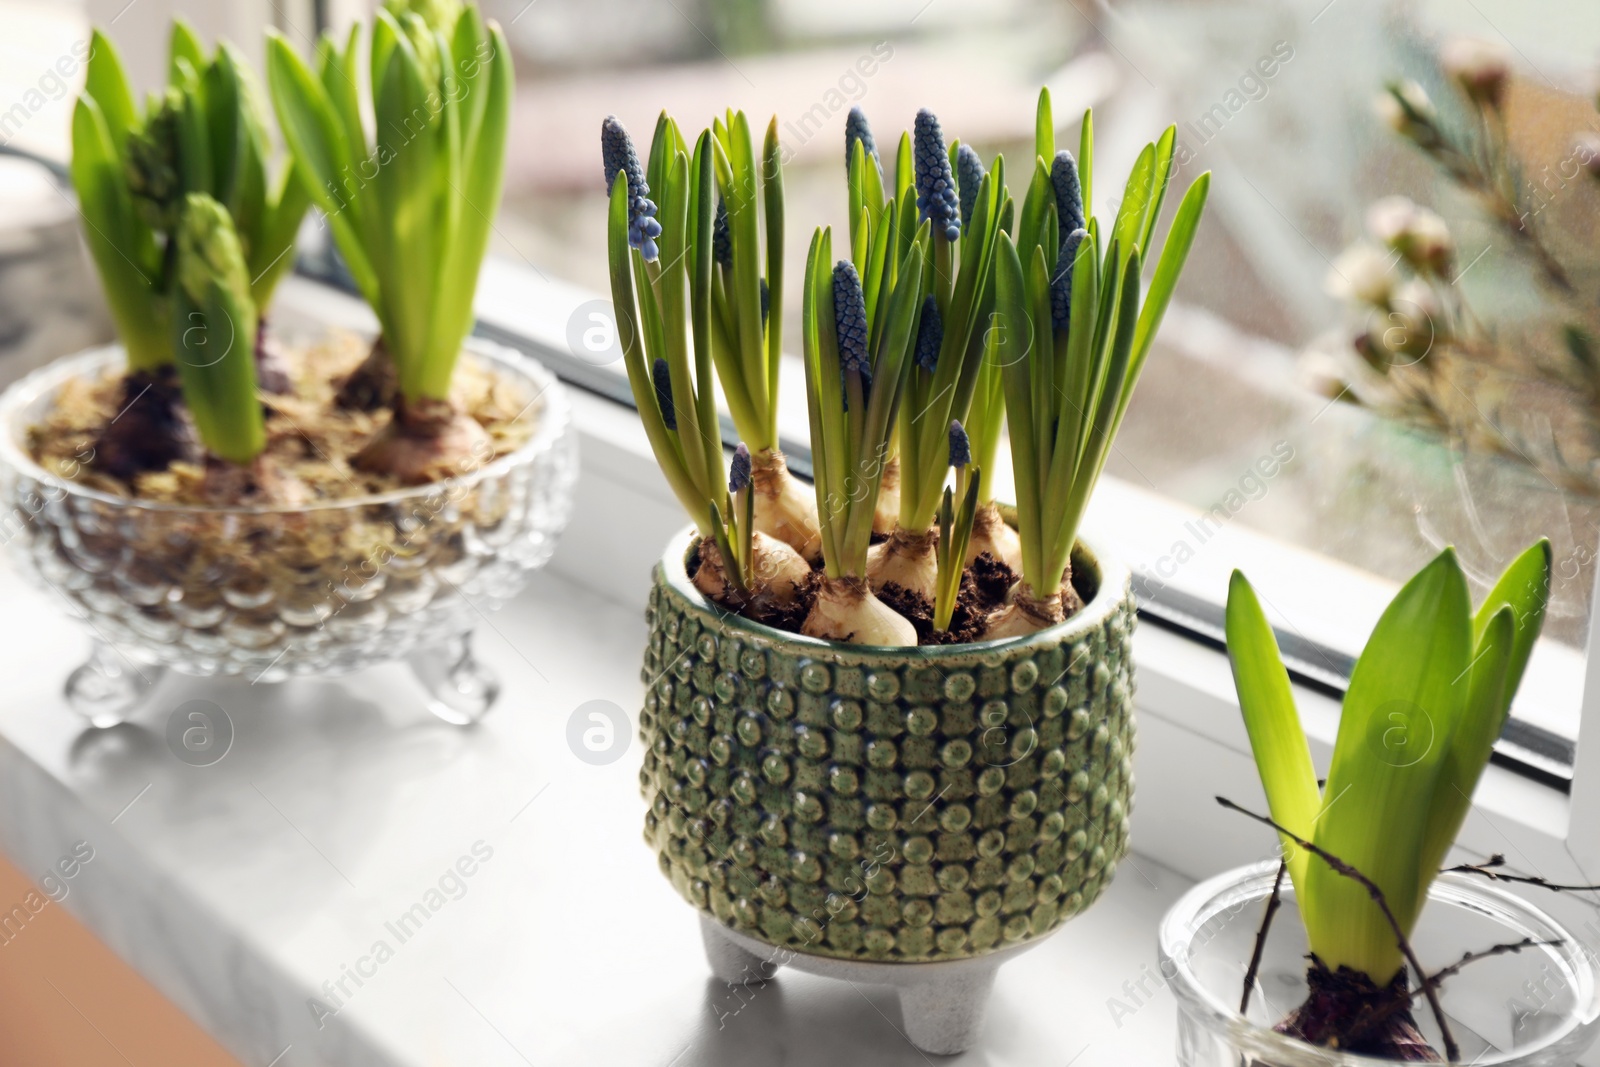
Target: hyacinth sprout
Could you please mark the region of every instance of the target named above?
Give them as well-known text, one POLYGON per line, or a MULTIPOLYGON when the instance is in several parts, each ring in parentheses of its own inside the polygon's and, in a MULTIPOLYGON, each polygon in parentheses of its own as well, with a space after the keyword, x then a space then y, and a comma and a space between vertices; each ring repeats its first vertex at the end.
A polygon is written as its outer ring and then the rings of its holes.
MULTIPOLYGON (((1020 540, 1017 531, 1005 521, 995 497, 991 472, 994 470, 1005 421, 1005 405, 1002 373, 998 364, 983 358, 980 363, 976 386, 964 426, 968 435, 974 466, 973 483, 977 504, 966 553, 966 561, 970 566, 980 555, 987 554, 1004 563, 1016 574, 1022 571, 1020 540)), ((993 313, 993 296, 991 283, 984 317, 986 322, 993 313)))
MULTIPOLYGON (((78 195, 84 235, 129 361, 123 415, 106 428, 96 446, 96 465, 123 479, 164 467, 189 452, 188 429, 179 415, 179 380, 173 369, 176 341, 190 324, 178 319, 180 231, 192 195, 201 194, 228 216, 230 239, 236 245, 247 280, 242 296, 250 305, 251 330, 232 347, 248 361, 262 359, 265 379, 279 392, 288 387, 277 368, 266 368, 268 349, 255 327, 282 275, 292 266, 295 236, 309 199, 290 166, 271 175, 271 147, 259 94, 237 49, 224 41, 208 56, 194 31, 180 19, 171 27, 167 86, 138 109, 116 48, 98 30, 93 34, 85 88, 73 112, 71 176, 78 195)), ((207 402, 190 397, 186 378, 182 398, 192 408, 207 402)))
POLYGON ((924 262, 932 236, 927 221, 918 225, 912 213, 898 210, 893 197, 882 210, 889 227, 882 236, 886 250, 900 250, 881 285, 882 319, 875 333, 867 308, 865 286, 852 260, 833 261, 832 230, 818 230, 812 238, 805 271, 802 312, 805 370, 824 570, 802 632, 810 636, 860 644, 893 646, 917 644, 917 634, 911 623, 877 598, 867 581, 867 561, 877 501, 892 430, 903 393, 908 362, 913 359, 924 292, 924 262))
POLYGON ((917 221, 930 227, 930 251, 925 269, 925 295, 905 388, 906 396, 892 436, 898 494, 887 540, 871 549, 867 576, 876 591, 892 583, 933 603, 938 590, 937 516, 947 471, 948 430, 952 421, 965 419, 977 387, 982 363, 982 312, 1004 205, 1003 162, 997 160, 994 174, 986 174, 976 152, 958 145, 947 150, 937 119, 926 108, 918 113, 910 140, 902 139, 901 165, 896 176, 898 208, 892 215, 885 204, 880 172, 865 117, 856 110, 846 128, 850 157, 849 205, 852 222, 852 261, 862 277, 869 332, 876 340, 884 329, 889 277, 917 221), (957 189, 957 171, 965 185, 957 189))
POLYGON ((272 98, 287 141, 357 287, 378 317, 382 336, 362 374, 382 383, 350 393, 394 408, 388 428, 354 459, 358 466, 417 484, 453 472, 482 446, 486 432, 450 402, 450 385, 461 346, 473 323, 473 299, 502 182, 513 79, 511 52, 498 25, 484 21, 476 7, 446 0, 418 5, 389 0, 373 19, 367 55, 371 89, 370 111, 364 108, 357 86, 361 70, 361 28, 355 25, 342 45, 327 34, 317 44, 314 70, 281 34, 268 31, 268 73, 272 98))
POLYGON ((1438 1061, 1413 1024, 1406 984, 1392 984, 1405 965, 1397 931, 1409 939, 1439 869, 1460 830, 1542 626, 1551 582, 1551 546, 1540 540, 1511 563, 1474 614, 1466 581, 1453 549, 1446 549, 1402 587, 1379 620, 1351 673, 1326 784, 1320 786, 1274 634, 1255 593, 1242 573, 1233 573, 1226 613, 1226 640, 1244 720, 1273 821, 1285 831, 1284 854, 1309 943, 1312 996, 1276 1027, 1280 1032, 1365 1055, 1438 1061), (1292 839, 1307 841, 1366 876, 1380 891, 1394 922, 1384 914, 1367 889, 1292 839), (1357 1040, 1351 1023, 1370 1019, 1357 1040))
MULTIPOLYGON (((879 226, 887 195, 893 195, 900 204, 907 205, 914 200, 911 150, 909 136, 903 135, 896 161, 896 171, 892 185, 886 188, 882 161, 868 119, 860 107, 854 105, 847 114, 845 129, 845 154, 851 258, 864 281, 864 290, 870 318, 876 307, 883 266, 869 254, 868 239, 873 228, 879 226)), ((900 484, 900 463, 897 437, 891 432, 889 451, 880 481, 880 491, 874 519, 874 533, 887 536, 893 529, 898 512, 900 484)), ((880 261, 887 253, 887 245, 874 247, 880 261)))
POLYGON ((220 203, 206 193, 188 193, 177 222, 172 321, 175 360, 184 395, 201 440, 212 457, 236 464, 247 464, 260 454, 266 442, 252 349, 258 319, 244 253, 231 216, 220 203))
POLYGON ((955 484, 944 488, 938 512, 937 571, 937 591, 934 603, 934 629, 947 632, 950 628, 967 563, 969 545, 977 510, 979 489, 978 471, 972 467, 971 442, 960 421, 951 421, 948 437, 948 463, 955 472, 955 484))
MULTIPOLYGON (((782 348, 782 297, 784 226, 782 172, 776 118, 769 123, 759 158, 755 153, 749 121, 743 112, 728 111, 713 123, 710 160, 715 180, 708 250, 709 276, 693 280, 708 287, 710 303, 707 327, 713 363, 737 431, 750 452, 754 530, 787 543, 811 562, 820 557, 820 543, 812 494, 790 476, 777 438, 777 397, 782 348)), ((677 126, 664 114, 658 117, 647 175, 623 126, 613 115, 602 123, 602 152, 607 188, 613 188, 619 173, 627 177, 629 244, 647 264, 658 262, 661 221, 648 193, 661 182, 661 161, 677 126)), ((700 239, 699 233, 688 234, 691 247, 700 239)))
POLYGON ((700 534, 693 580, 702 593, 725 606, 746 610, 757 618, 792 607, 810 578, 810 566, 790 543, 756 529, 755 511, 759 494, 752 451, 744 441, 737 445, 730 474, 724 474, 723 438, 716 405, 713 348, 714 287, 716 283, 717 147, 712 130, 702 131, 691 152, 676 123, 664 115, 658 123, 648 172, 642 167, 626 130, 612 117, 602 127, 604 167, 610 186, 608 249, 612 294, 630 387, 658 464, 700 534), (660 197, 658 205, 631 190, 635 175, 660 197))
POLYGON ((778 442, 778 388, 782 349, 784 202, 781 156, 776 116, 768 124, 759 157, 755 153, 750 123, 743 112, 730 111, 713 123, 717 207, 713 238, 710 329, 714 362, 736 429, 751 451, 755 530, 786 542, 812 563, 820 558, 820 534, 812 493, 790 475, 778 442))
POLYGON ((1069 568, 1079 526, 1195 236, 1209 187, 1209 172, 1200 175, 1185 193, 1159 255, 1153 245, 1155 228, 1172 170, 1176 130, 1172 126, 1139 154, 1125 186, 1116 217, 1107 228, 1091 211, 1093 115, 1084 115, 1078 160, 1056 149, 1046 93, 1041 95, 1034 173, 1013 234, 1001 234, 995 270, 995 323, 988 333, 986 358, 1000 367, 1014 468, 1022 573, 1009 605, 992 622, 990 638, 1028 634, 1058 622, 1077 607, 1069 568), (1147 292, 1142 294, 1141 263, 1157 263, 1147 292))

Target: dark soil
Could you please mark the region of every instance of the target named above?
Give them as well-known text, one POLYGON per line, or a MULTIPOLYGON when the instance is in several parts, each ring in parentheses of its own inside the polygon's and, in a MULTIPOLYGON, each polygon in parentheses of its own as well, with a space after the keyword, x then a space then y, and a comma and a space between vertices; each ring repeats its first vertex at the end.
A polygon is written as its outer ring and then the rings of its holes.
POLYGON ((1407 975, 1403 969, 1387 987, 1380 988, 1365 975, 1342 966, 1333 972, 1314 957, 1307 973, 1310 992, 1305 1002, 1275 1027, 1275 1031, 1321 1047, 1336 1048, 1360 1055, 1402 1062, 1444 1062, 1418 1030, 1411 1009, 1407 975))
MULTIPOLYGON (((822 572, 819 568, 813 568, 795 601, 787 605, 776 604, 765 598, 735 603, 717 600, 718 606, 750 619, 786 632, 799 633, 804 622, 814 603, 822 572)), ((686 562, 686 574, 692 582, 698 573, 701 565, 700 553, 697 549, 686 562)))
POLYGON ((934 605, 922 594, 889 582, 878 594, 879 599, 910 621, 918 636, 918 645, 950 645, 982 641, 991 614, 1002 605, 1015 577, 1010 568, 991 554, 984 553, 964 572, 949 630, 941 631, 934 628, 934 605))
POLYGON ((822 572, 814 569, 798 597, 789 605, 768 605, 761 609, 759 621, 778 629, 798 633, 814 603, 822 572))
POLYGON ((92 443, 92 467, 116 479, 131 481, 142 474, 165 470, 173 461, 198 458, 198 447, 192 423, 183 404, 177 372, 171 365, 153 371, 131 371, 121 381, 121 387, 108 399, 115 408, 108 420, 102 421, 92 443))
MULTIPOLYGON (((28 433, 28 452, 46 469, 90 487, 125 497, 179 504, 226 504, 217 494, 227 487, 210 475, 182 397, 176 372, 170 366, 156 372, 111 373, 64 382, 52 407, 28 433)), ((352 334, 334 331, 311 343, 274 343, 290 378, 287 393, 260 389, 267 441, 260 470, 235 479, 244 493, 260 497, 259 473, 281 483, 300 483, 307 501, 347 499, 413 484, 389 471, 375 471, 355 465, 352 460, 388 431, 393 409, 382 406, 371 412, 341 407, 334 398, 336 386, 371 358, 369 343, 352 334)), ((536 429, 538 414, 521 382, 504 378, 480 360, 464 358, 458 363, 451 390, 452 406, 475 421, 487 438, 466 464, 436 465, 438 478, 465 472, 519 448, 536 429)))
POLYGON ((968 568, 968 573, 982 602, 992 608, 1001 605, 1017 577, 1014 571, 1002 560, 990 553, 985 552, 980 554, 968 568))
POLYGON ((903 587, 890 581, 876 594, 879 600, 909 621, 917 633, 919 645, 932 644, 934 604, 923 594, 903 587))

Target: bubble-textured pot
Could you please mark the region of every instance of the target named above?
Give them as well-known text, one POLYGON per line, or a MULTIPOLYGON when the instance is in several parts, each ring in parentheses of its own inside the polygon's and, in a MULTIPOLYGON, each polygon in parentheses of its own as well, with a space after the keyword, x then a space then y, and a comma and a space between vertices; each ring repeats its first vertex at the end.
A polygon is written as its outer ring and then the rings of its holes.
POLYGON ((68 679, 68 699, 97 726, 123 720, 164 667, 194 675, 230 674, 271 682, 293 675, 334 675, 388 660, 407 659, 428 691, 430 708, 451 722, 471 722, 489 710, 499 684, 470 651, 470 633, 486 612, 521 590, 530 572, 547 561, 570 513, 578 460, 568 400, 559 382, 541 365, 509 349, 472 338, 465 351, 527 397, 535 433, 521 448, 431 485, 293 507, 213 507, 151 502, 118 496, 47 471, 29 457, 25 443, 64 383, 121 368, 121 347, 105 347, 55 362, 13 384, 0 399, 0 531, 21 568, 85 625, 95 644, 89 661, 68 679))
MULTIPOLYGON (((1440 984, 1439 997, 1461 1051, 1460 1062, 1485 1067, 1570 1067, 1594 1041, 1600 1022, 1600 960, 1543 910, 1479 877, 1447 872, 1434 882, 1410 943, 1430 974, 1472 952, 1529 938, 1538 943, 1519 952, 1473 962, 1440 984)), ((1306 944, 1292 886, 1287 882, 1263 954, 1248 1018, 1237 1011, 1245 972, 1277 870, 1274 860, 1222 874, 1191 889, 1163 918, 1158 939, 1161 974, 1178 1004, 1178 1067, 1378 1067, 1395 1062, 1311 1046, 1270 1029, 1306 998, 1306 944)), ((1442 1049, 1439 1031, 1426 1004, 1419 997, 1414 1010, 1416 1022, 1435 1049, 1442 1049)))
MULTIPOLYGON (((950 966, 1037 942, 1098 898, 1127 846, 1134 735, 1130 640, 1136 617, 1126 569, 1080 544, 1073 563, 1087 607, 1065 623, 1030 637, 955 646, 886 649, 832 643, 785 632, 725 612, 695 591, 688 577, 692 530, 672 541, 655 573, 648 614, 641 786, 648 803, 645 836, 675 888, 707 918, 708 952, 720 976, 733 980, 754 943, 769 946, 795 966, 829 960, 917 968, 937 985, 942 972, 987 987, 994 967, 950 966)), ((910 1034, 925 1049, 969 1041, 982 1016, 958 1034, 910 1034)), ((937 996, 916 998, 918 1015, 938 1012, 937 996)))

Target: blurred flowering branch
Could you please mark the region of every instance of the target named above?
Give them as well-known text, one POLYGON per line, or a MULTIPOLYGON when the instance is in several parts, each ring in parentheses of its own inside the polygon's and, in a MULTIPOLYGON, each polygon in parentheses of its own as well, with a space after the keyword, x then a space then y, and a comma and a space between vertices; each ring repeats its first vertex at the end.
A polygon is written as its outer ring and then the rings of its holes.
MULTIPOLYGON (((1504 52, 1484 42, 1456 39, 1440 49, 1441 70, 1465 107, 1466 122, 1448 123, 1420 85, 1410 80, 1391 82, 1376 104, 1387 126, 1437 164, 1450 183, 1509 241, 1528 265, 1540 298, 1535 324, 1549 329, 1554 343, 1543 347, 1512 336, 1511 323, 1488 321, 1468 304, 1460 279, 1456 243, 1443 217, 1403 196, 1387 196, 1370 205, 1366 237, 1341 253, 1329 275, 1329 291, 1347 301, 1360 327, 1340 342, 1332 360, 1330 394, 1449 435, 1464 446, 1500 451, 1587 495, 1600 495, 1600 300, 1573 280, 1588 277, 1595 263, 1563 263, 1535 219, 1548 204, 1545 191, 1527 179, 1513 150, 1507 102, 1512 73, 1504 52)), ((1600 134, 1587 129, 1576 136, 1561 177, 1600 180, 1600 134)))

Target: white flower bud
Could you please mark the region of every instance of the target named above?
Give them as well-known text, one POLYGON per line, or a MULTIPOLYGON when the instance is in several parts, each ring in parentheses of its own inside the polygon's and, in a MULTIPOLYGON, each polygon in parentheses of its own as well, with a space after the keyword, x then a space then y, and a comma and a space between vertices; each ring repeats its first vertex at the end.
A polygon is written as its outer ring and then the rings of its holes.
POLYGON ((1446 43, 1440 52, 1440 62, 1444 70, 1473 101, 1497 109, 1501 106, 1510 71, 1506 51, 1498 45, 1474 38, 1457 38, 1446 43))
POLYGON ((1359 242, 1346 249, 1335 259, 1326 280, 1326 288, 1331 295, 1379 307, 1386 307, 1396 282, 1389 257, 1376 247, 1366 242, 1359 242))
POLYGON ((1455 246, 1447 225, 1437 213, 1419 206, 1404 196, 1392 195, 1373 202, 1367 214, 1368 233, 1387 247, 1399 253, 1408 264, 1420 274, 1437 277, 1448 277, 1454 257, 1455 246))

